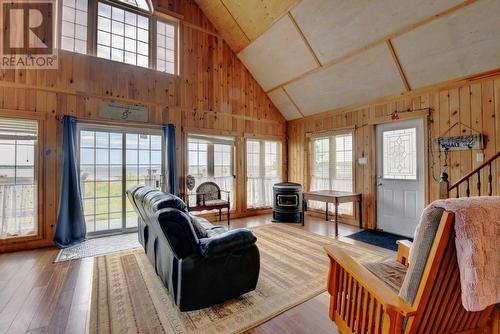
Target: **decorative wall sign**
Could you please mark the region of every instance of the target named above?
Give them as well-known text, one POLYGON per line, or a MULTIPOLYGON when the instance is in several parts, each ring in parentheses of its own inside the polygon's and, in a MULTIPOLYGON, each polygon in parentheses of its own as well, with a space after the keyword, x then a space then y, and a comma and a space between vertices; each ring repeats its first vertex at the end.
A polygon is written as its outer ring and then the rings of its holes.
POLYGON ((438 137, 437 141, 440 149, 440 151, 469 150, 472 149, 483 149, 483 134, 474 134, 470 135, 447 137, 438 137))
POLYGON ((103 118, 115 120, 129 121, 138 122, 149 122, 149 115, 148 108, 144 106, 127 105, 109 102, 102 102, 99 108, 99 116, 103 118))

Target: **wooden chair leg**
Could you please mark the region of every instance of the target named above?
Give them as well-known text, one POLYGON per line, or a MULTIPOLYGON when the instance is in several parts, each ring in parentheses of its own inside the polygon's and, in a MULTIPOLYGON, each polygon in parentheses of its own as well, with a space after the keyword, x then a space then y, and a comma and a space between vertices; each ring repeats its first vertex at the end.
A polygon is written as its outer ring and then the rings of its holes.
POLYGON ((219 209, 219 223, 221 220, 221 209, 219 209))

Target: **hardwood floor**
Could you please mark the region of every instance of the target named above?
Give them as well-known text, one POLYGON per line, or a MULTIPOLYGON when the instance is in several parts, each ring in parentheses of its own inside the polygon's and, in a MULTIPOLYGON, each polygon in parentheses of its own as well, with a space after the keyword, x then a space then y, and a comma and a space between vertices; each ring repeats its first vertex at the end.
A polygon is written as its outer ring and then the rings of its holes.
MULTIPOLYGON (((92 279, 93 257, 53 264, 52 260, 57 252, 56 248, 42 249, 2 254, 0 256, 0 333, 66 333, 77 334, 86 332, 86 328, 92 279)), ((254 334, 269 333, 338 333, 337 328, 327 317, 328 303, 328 294, 324 293, 292 309, 249 331, 254 334)), ((321 235, 333 235, 333 225, 313 216, 306 216, 305 229, 321 235)), ((270 222, 270 215, 264 215, 232 220, 230 228, 250 227, 270 222)), ((341 236, 350 234, 359 230, 357 227, 341 224, 338 231, 341 236)), ((356 244, 354 240, 340 237, 341 240, 356 244)))

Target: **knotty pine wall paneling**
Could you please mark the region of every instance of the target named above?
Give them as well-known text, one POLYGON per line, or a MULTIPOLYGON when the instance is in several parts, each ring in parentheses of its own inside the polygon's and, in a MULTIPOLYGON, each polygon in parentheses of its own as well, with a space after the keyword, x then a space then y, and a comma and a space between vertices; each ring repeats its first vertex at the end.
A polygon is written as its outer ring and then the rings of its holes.
MULTIPOLYGON (((416 91, 400 96, 385 98, 375 103, 320 114, 288 122, 288 176, 290 181, 307 185, 309 178, 308 168, 310 156, 308 152, 306 134, 309 133, 354 127, 355 190, 363 194, 363 208, 364 226, 368 228, 376 228, 376 192, 375 127, 377 123, 391 122, 390 114, 396 110, 401 111, 410 109, 431 108, 430 120, 427 125, 431 135, 430 142, 431 150, 427 152, 426 189, 427 203, 439 198, 439 174, 444 170, 448 172, 452 183, 471 170, 482 163, 476 160, 477 153, 484 153, 486 160, 500 149, 500 70, 485 77, 447 83, 421 91, 416 91), (438 150, 436 139, 440 136, 466 135, 472 133, 482 133, 485 137, 485 150, 453 151, 448 154, 448 166, 444 168, 446 156, 438 150), (368 159, 368 165, 359 165, 356 160, 364 154, 368 159)), ((495 162, 492 167, 495 177, 493 187, 493 193, 500 196, 500 162, 495 162)), ((488 194, 487 171, 481 173, 481 194, 488 194)), ((400 118, 413 117, 422 117, 425 112, 402 113, 400 118)), ((477 195, 475 179, 471 186, 471 195, 477 195)), ((461 188, 462 195, 466 190, 461 188)))
MULTIPOLYGON (((229 132, 238 138, 237 142, 242 143, 245 135, 268 136, 284 139, 286 134, 286 121, 230 48, 218 35, 214 27, 192 0, 164 0, 156 3, 159 10, 179 19, 180 39, 180 76, 175 76, 94 57, 63 51, 59 51, 59 70, 0 70, 0 116, 38 119, 41 128, 39 161, 41 165, 40 186, 40 237, 35 237, 0 240, 0 252, 11 250, 33 248, 52 245, 52 241, 58 206, 60 155, 62 126, 60 121, 63 115, 73 115, 84 121, 123 126, 160 128, 165 123, 174 123, 177 128, 178 169, 184 170, 185 128, 192 132, 211 131, 216 133, 229 132), (99 119, 98 107, 104 101, 148 106, 150 124, 133 124, 99 119)), ((242 197, 245 190, 239 187, 235 216, 247 214, 242 197)), ((238 166, 238 174, 244 172, 243 166, 238 166)), ((184 186, 184 177, 179 182, 184 186)))

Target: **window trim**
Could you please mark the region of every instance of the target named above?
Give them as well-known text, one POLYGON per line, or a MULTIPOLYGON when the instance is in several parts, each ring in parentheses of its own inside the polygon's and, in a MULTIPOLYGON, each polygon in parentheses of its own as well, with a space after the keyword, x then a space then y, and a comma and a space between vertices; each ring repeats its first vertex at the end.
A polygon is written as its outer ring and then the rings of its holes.
MULTIPOLYGON (((156 72, 168 75, 179 76, 180 74, 180 19, 171 16, 160 12, 156 12, 151 1, 147 1, 150 8, 149 12, 125 3, 119 1, 109 0, 88 0, 87 9, 87 51, 85 55, 107 60, 123 64, 137 67, 141 66, 99 57, 97 55, 97 36, 98 4, 99 2, 131 12, 149 18, 149 23, 148 58, 149 65, 147 69, 153 70, 156 72), (156 29, 158 21, 174 26, 174 44, 175 48, 174 53, 174 73, 158 70, 156 57, 157 53, 157 29, 156 29)), ((57 45, 58 49, 68 52, 82 54, 78 52, 62 49, 62 22, 64 1, 59 1, 58 9, 57 34, 57 45)))

